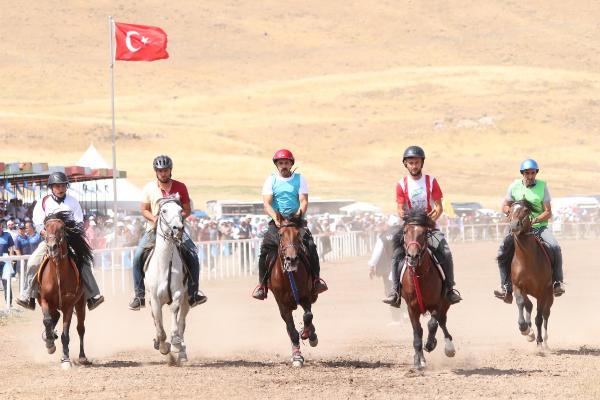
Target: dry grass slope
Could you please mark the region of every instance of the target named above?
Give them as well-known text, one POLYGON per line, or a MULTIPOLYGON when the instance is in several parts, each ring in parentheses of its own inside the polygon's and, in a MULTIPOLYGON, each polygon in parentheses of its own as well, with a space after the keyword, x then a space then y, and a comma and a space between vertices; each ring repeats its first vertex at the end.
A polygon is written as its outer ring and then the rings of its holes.
POLYGON ((427 150, 427 170, 439 177, 448 197, 455 199, 479 198, 494 207, 524 157, 536 157, 555 195, 579 192, 600 192, 600 176, 596 156, 600 148, 600 78, 598 49, 600 45, 599 3, 589 2, 534 1, 523 4, 514 1, 456 2, 349 2, 231 1, 204 3, 193 2, 121 1, 91 5, 84 1, 33 3, 24 10, 18 1, 7 0, 0 16, 0 131, 4 161, 25 160, 72 164, 92 141, 110 159, 110 120, 107 15, 114 15, 117 20, 161 26, 169 35, 170 60, 152 63, 117 63, 116 72, 118 143, 118 164, 139 185, 150 178, 149 162, 156 153, 169 153, 176 159, 175 175, 188 183, 197 204, 216 197, 255 199, 265 175, 271 170, 270 156, 277 147, 291 147, 297 155, 299 168, 308 178, 313 196, 360 198, 393 209, 393 183, 403 173, 399 156, 406 145, 420 142, 427 150))

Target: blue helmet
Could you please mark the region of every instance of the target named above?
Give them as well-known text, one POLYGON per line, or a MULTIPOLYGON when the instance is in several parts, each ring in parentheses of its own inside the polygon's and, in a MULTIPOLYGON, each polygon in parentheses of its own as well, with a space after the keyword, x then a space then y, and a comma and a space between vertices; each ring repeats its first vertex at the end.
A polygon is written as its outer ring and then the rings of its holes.
POLYGON ((534 169, 537 171, 539 171, 539 167, 536 161, 532 159, 527 159, 521 163, 520 170, 521 173, 526 170, 529 169, 534 169))

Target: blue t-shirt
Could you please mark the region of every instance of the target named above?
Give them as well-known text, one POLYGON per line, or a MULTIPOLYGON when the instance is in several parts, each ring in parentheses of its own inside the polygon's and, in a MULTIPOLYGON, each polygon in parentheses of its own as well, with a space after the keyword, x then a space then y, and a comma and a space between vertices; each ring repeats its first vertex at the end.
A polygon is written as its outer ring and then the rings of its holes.
POLYGON ((8 254, 8 250, 9 248, 14 246, 14 243, 12 237, 9 232, 4 231, 0 236, 0 255, 7 254, 8 254))
POLYGON ((22 255, 31 255, 35 250, 41 241, 41 237, 39 233, 36 232, 35 234, 31 236, 23 235, 19 235, 15 244, 16 249, 20 251, 22 255))

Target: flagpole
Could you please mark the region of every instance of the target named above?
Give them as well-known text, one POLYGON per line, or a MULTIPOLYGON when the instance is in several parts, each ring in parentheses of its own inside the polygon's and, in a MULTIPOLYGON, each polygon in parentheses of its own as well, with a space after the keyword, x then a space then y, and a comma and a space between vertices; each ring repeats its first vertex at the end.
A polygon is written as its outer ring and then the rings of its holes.
POLYGON ((112 150, 113 190, 113 230, 114 234, 113 247, 116 247, 117 239, 117 192, 116 177, 117 173, 116 164, 116 139, 115 116, 115 100, 114 69, 114 56, 115 52, 114 47, 115 46, 114 39, 114 24, 112 16, 108 16, 109 28, 110 69, 111 79, 111 99, 112 121, 112 150))

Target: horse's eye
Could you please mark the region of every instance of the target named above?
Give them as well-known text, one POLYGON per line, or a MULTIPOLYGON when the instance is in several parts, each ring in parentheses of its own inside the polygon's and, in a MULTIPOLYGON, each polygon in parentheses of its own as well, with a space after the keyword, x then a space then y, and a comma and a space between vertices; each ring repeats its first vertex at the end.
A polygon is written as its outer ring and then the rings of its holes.
POLYGON ((164 209, 162 211, 163 214, 167 212, 166 211, 168 210, 164 209))

